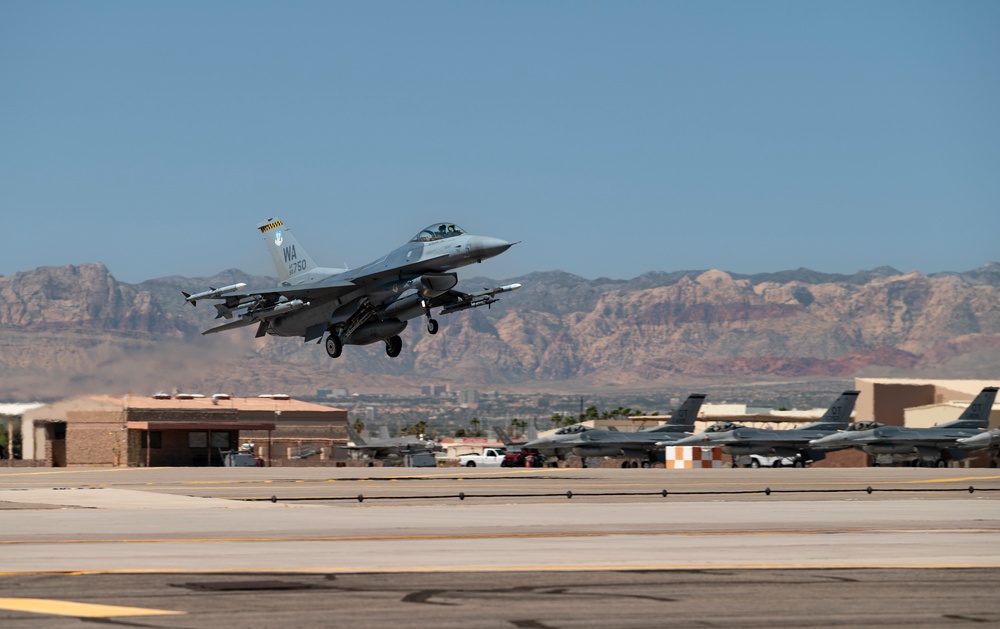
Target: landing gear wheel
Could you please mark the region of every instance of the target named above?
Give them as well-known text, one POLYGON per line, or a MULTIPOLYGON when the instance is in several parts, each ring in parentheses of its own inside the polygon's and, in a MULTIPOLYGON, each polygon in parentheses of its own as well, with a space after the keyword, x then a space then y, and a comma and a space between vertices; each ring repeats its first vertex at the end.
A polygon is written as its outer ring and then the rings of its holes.
POLYGON ((439 325, 437 320, 432 318, 428 318, 427 323, 427 330, 429 334, 433 335, 437 333, 439 329, 439 325))
POLYGON ((391 337, 385 341, 386 345, 386 354, 392 358, 399 356, 402 348, 402 340, 398 335, 391 337))
POLYGON ((338 335, 332 332, 327 338, 325 342, 325 347, 328 354, 331 358, 336 358, 340 356, 342 352, 342 343, 338 335))

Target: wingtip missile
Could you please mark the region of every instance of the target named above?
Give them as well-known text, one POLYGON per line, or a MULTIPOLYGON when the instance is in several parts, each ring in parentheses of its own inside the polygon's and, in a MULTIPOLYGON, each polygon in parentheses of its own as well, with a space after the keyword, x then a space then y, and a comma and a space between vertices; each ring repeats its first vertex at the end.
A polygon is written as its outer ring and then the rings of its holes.
POLYGON ((195 307, 197 300, 217 298, 223 295, 240 290, 246 287, 246 283, 240 283, 235 284, 216 289, 211 287, 210 290, 195 294, 191 294, 181 291, 185 297, 185 301, 189 302, 195 307))
POLYGON ((487 289, 481 292, 470 294, 461 302, 445 306, 441 311, 442 315, 483 306, 489 306, 499 300, 495 295, 516 290, 520 288, 521 284, 516 283, 491 289, 487 289))

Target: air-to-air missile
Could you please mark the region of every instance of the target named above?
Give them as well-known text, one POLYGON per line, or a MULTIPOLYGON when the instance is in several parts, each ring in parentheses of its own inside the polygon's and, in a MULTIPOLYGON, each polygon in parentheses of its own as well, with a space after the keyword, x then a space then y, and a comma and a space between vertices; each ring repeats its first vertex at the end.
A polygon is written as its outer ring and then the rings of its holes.
POLYGON ((191 303, 195 307, 198 300, 216 298, 222 295, 240 290, 247 286, 243 282, 216 289, 211 287, 210 290, 194 294, 193 295, 182 291, 186 301, 191 303))
POLYGON ((453 305, 447 306, 441 309, 442 314, 446 314, 460 311, 485 305, 489 305, 498 301, 494 296, 500 293, 509 292, 521 288, 522 284, 516 283, 499 287, 468 295, 466 299, 453 305))

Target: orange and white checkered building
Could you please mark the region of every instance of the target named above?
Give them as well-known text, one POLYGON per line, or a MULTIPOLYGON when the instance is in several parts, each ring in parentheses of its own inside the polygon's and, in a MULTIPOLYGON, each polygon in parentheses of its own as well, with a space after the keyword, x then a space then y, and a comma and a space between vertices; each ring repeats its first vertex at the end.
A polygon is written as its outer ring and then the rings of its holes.
POLYGON ((724 454, 720 448, 706 448, 686 446, 667 446, 666 450, 665 469, 701 469, 720 468, 724 467, 724 454))

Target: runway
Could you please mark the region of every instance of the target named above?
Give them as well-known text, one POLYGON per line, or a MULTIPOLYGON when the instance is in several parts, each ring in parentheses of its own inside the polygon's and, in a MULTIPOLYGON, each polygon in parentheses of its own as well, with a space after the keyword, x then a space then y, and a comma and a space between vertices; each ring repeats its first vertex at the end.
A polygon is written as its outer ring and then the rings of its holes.
MULTIPOLYGON (((873 468, 873 469, 573 470, 400 470, 371 468, 0 469, 0 583, 6 596, 13 590, 35 592, 28 584, 58 584, 59 594, 80 590, 74 601, 147 608, 149 593, 160 586, 172 602, 178 589, 163 582, 259 583, 243 590, 233 585, 222 598, 238 604, 247 591, 265 591, 279 602, 272 612, 283 615, 296 598, 357 583, 358 593, 385 582, 386 592, 408 590, 394 601, 405 610, 415 584, 435 583, 420 605, 439 612, 477 598, 454 593, 472 588, 501 592, 497 601, 507 607, 500 582, 521 593, 555 615, 522 619, 526 625, 491 615, 461 626, 588 626, 584 619, 608 618, 608 606, 600 603, 601 583, 609 587, 606 602, 619 599, 620 592, 645 592, 643 602, 674 596, 653 593, 649 583, 683 589, 693 580, 733 589, 731 596, 766 615, 766 609, 751 602, 758 596, 772 601, 809 583, 868 583, 862 590, 867 596, 898 588, 907 600, 911 592, 901 583, 927 581, 924 605, 885 604, 877 612, 905 618, 909 625, 942 623, 931 603, 971 598, 978 618, 1000 622, 1000 604, 980 586, 1000 580, 1000 474, 991 470, 873 468), (107 583, 123 578, 138 591, 132 598, 107 594, 107 583), (551 597, 537 593, 558 582, 587 594, 551 597), (957 584, 967 579, 978 583, 970 592, 957 584)), ((185 614, 158 616, 141 626, 200 627, 219 611, 203 614, 178 596, 174 602, 149 608, 185 614)), ((31 623, 51 615, 0 602, 3 626, 54 626, 31 623)), ((615 618, 618 626, 648 626, 645 607, 632 600, 615 618)), ((797 597, 794 606, 808 618, 826 606, 797 597)), ((448 626, 449 613, 402 626, 448 626)), ((698 623, 698 606, 673 605, 698 623)))

